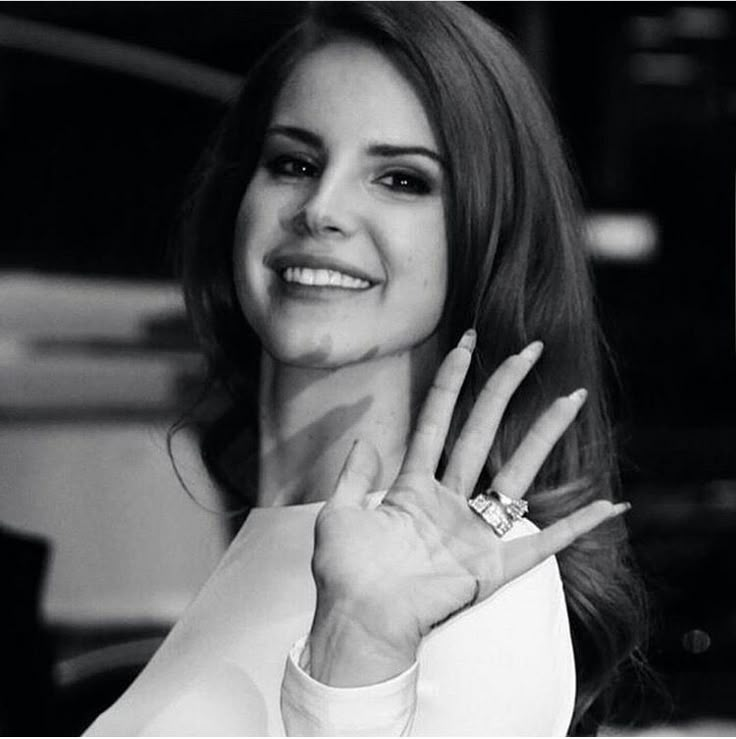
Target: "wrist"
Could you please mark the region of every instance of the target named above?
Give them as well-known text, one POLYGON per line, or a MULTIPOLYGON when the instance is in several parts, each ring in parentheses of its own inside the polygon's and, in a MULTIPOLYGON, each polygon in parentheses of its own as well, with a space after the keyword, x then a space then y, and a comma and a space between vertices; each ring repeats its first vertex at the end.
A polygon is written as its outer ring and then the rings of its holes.
POLYGON ((309 637, 309 648, 310 660, 306 670, 316 681, 335 687, 358 687, 384 682, 404 672, 414 664, 420 639, 413 636, 410 629, 402 630, 385 614, 360 604, 348 602, 326 602, 318 597, 318 603, 309 637))

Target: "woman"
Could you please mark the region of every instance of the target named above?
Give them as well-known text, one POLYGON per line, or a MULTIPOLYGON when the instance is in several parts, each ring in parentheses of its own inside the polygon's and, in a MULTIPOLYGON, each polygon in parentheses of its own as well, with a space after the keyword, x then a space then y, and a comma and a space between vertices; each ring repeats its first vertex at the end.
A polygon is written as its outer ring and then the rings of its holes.
POLYGON ((628 506, 612 503, 612 460, 598 370, 596 330, 570 179, 554 126, 526 67, 503 37, 467 8, 456 3, 330 3, 318 6, 255 67, 210 153, 184 227, 183 275, 188 305, 211 364, 213 380, 228 392, 229 408, 204 432, 203 456, 217 482, 247 499, 251 513, 216 572, 133 687, 92 726, 92 733, 325 734, 547 734, 594 730, 601 717, 600 696, 637 640, 636 589, 624 564, 624 530, 616 518, 628 506))

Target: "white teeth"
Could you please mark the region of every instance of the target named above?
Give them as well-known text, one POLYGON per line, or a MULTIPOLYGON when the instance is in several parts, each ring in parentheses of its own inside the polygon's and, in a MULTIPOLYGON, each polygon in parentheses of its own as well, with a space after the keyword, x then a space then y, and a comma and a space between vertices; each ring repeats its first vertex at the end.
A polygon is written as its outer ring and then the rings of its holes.
POLYGON ((353 277, 334 270, 322 269, 314 269, 303 267, 289 267, 282 271, 282 277, 286 282, 312 286, 328 286, 349 289, 364 289, 371 286, 368 281, 353 277))

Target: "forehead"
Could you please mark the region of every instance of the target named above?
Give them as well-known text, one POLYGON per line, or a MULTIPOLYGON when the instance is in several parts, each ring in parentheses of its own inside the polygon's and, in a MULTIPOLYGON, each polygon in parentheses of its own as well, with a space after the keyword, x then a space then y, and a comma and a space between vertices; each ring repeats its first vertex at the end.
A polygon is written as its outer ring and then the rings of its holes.
POLYGON ((409 143, 417 145, 436 146, 435 138, 425 111, 414 89, 388 58, 371 45, 357 40, 342 40, 333 42, 309 54, 299 62, 287 79, 276 100, 273 117, 278 123, 316 128, 326 132, 333 130, 351 134, 356 138, 384 142, 409 143))

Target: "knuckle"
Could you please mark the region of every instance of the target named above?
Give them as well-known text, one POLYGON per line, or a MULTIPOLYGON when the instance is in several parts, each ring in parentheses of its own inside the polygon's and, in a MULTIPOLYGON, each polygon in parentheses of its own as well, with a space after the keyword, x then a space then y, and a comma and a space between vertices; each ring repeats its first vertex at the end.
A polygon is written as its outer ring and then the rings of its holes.
POLYGON ((467 489, 465 479, 461 471, 456 471, 447 476, 443 483, 444 487, 450 491, 455 492, 465 491, 467 489))
POLYGON ((549 448, 555 443, 557 436, 552 430, 544 426, 536 426, 531 428, 528 435, 530 440, 537 446, 541 446, 544 448, 549 448))
POLYGON ((478 453, 487 446, 487 440, 489 435, 489 431, 487 427, 479 422, 469 422, 463 430, 461 436, 461 441, 463 448, 469 449, 471 453, 478 453))
POLYGON ((441 432, 441 425, 434 419, 425 419, 422 424, 419 425, 414 434, 421 439, 432 440, 438 437, 441 432))
POLYGON ((435 377, 432 385, 431 392, 442 395, 454 394, 457 387, 457 383, 453 376, 448 376, 442 373, 435 377))

